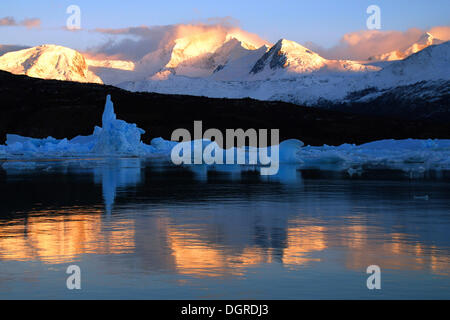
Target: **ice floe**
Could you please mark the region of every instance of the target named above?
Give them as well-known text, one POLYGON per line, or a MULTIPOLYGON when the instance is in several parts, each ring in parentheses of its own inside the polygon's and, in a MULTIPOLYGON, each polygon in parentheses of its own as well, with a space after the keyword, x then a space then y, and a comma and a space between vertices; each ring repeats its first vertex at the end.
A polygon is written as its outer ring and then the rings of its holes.
MULTIPOLYGON (((381 140, 360 145, 346 144, 339 146, 306 146, 299 140, 292 139, 281 142, 278 146, 266 148, 269 154, 279 151, 279 164, 295 164, 297 168, 311 168, 346 171, 351 175, 357 174, 363 170, 370 168, 397 169, 408 171, 422 172, 428 170, 450 170, 450 140, 419 140, 415 139, 397 140, 381 140)), ((6 145, 0 145, 0 159, 7 160, 30 160, 56 158, 69 159, 84 157, 163 157, 169 159, 172 149, 186 143, 194 145, 199 142, 203 151, 207 149, 220 150, 216 143, 208 140, 185 142, 180 143, 159 138, 153 139, 150 144, 142 143, 141 136, 146 132, 135 124, 131 124, 117 118, 114 109, 110 96, 108 95, 102 119, 102 127, 95 127, 92 136, 78 136, 72 139, 57 139, 50 137, 43 139, 28 138, 13 134, 7 134, 6 145)), ((210 170, 227 171, 237 168, 248 170, 259 170, 260 160, 252 166, 244 165, 219 165, 206 160, 206 165, 210 170)), ((243 149, 234 149, 236 155, 238 150, 244 151, 247 165, 251 155, 262 150, 252 147, 247 147, 243 149)), ((11 162, 7 161, 2 166, 11 166, 11 162)))

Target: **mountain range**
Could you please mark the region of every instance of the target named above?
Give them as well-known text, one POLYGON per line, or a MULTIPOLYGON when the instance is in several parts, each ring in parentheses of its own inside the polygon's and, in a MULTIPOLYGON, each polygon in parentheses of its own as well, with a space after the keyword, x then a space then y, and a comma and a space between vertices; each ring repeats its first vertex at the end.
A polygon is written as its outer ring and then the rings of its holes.
POLYGON ((231 33, 220 41, 203 36, 190 35, 169 41, 135 61, 98 58, 56 45, 45 45, 8 52, 0 56, 0 70, 38 78, 110 84, 131 91, 144 91, 171 94, 184 94, 222 98, 242 98, 249 97, 261 100, 279 100, 298 104, 333 108, 384 100, 383 96, 395 97, 396 101, 421 101, 431 99, 438 104, 447 101, 450 89, 450 42, 444 42, 434 37, 429 33, 425 33, 412 45, 404 49, 372 57, 366 61, 330 60, 295 42, 283 39, 272 45, 268 43, 261 46, 231 33))
POLYGON ((427 82, 427 96, 432 96, 436 100, 449 95, 450 85, 450 42, 430 46, 402 60, 393 61, 382 68, 353 61, 339 60, 328 60, 302 46, 282 39, 259 58, 246 64, 250 60, 248 55, 219 66, 219 70, 208 76, 200 77, 192 77, 181 75, 175 70, 165 70, 166 74, 164 80, 157 81, 154 77, 144 80, 123 82, 116 85, 130 91, 144 91, 171 94, 187 94, 220 98, 243 98, 247 97, 263 100, 278 100, 312 106, 330 106, 371 101, 388 92, 392 93, 396 88, 412 86, 410 91, 402 89, 398 91, 399 95, 406 94, 404 97, 398 96, 399 101, 403 98, 410 100, 413 96, 422 97, 421 92, 416 84, 420 82, 427 82), (233 78, 239 71, 241 79, 233 78))

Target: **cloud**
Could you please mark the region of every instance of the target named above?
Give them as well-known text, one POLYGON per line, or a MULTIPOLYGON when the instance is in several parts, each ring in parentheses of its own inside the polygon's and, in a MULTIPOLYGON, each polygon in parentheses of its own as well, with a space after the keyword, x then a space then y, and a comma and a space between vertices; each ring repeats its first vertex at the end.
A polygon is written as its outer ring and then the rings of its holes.
POLYGON ((106 35, 108 38, 102 45, 88 49, 93 54, 101 54, 113 56, 128 60, 137 61, 149 53, 161 49, 169 49, 175 45, 175 40, 184 38, 187 42, 192 41, 204 40, 203 44, 212 48, 217 44, 221 44, 226 40, 227 36, 233 36, 243 41, 250 43, 257 47, 267 43, 256 35, 245 31, 236 26, 236 21, 229 18, 213 18, 206 21, 208 22, 197 22, 189 24, 179 24, 163 26, 144 26, 116 29, 111 29, 99 28, 92 31, 106 35))
MULTIPOLYGON (((185 24, 178 24, 162 26, 140 26, 116 29, 100 28, 90 31, 105 35, 104 44, 88 49, 91 54, 115 57, 116 59, 131 60, 135 62, 139 60, 149 53, 159 49, 168 50, 174 47, 176 40, 181 46, 180 38, 185 42, 184 46, 188 47, 189 43, 200 43, 206 51, 214 49, 217 44, 221 44, 231 36, 258 47, 270 43, 262 39, 257 35, 242 30, 239 26, 239 22, 229 17, 223 18, 212 18, 195 21, 185 24)), ((308 42, 303 45, 329 59, 367 60, 371 56, 378 55, 397 50, 404 50, 416 42, 425 32, 429 32, 437 38, 446 41, 450 40, 450 26, 437 26, 427 30, 413 28, 403 31, 362 30, 345 34, 336 45, 329 48, 322 47, 312 42, 308 42)), ((190 49, 195 50, 195 44, 190 49)))
POLYGON ((440 26, 427 30, 423 30, 416 28, 409 29, 403 32, 399 31, 390 31, 366 30, 348 33, 343 36, 338 44, 330 48, 324 48, 317 45, 312 42, 305 43, 306 46, 322 55, 326 58, 331 59, 342 59, 365 60, 370 56, 382 54, 396 50, 403 50, 415 43, 427 31, 437 38, 446 41, 450 39, 450 27, 444 26, 440 26))
POLYGON ((444 41, 449 41, 450 39, 450 26, 438 26, 430 29, 429 32, 435 37, 444 41))
POLYGON ((41 24, 41 20, 37 18, 29 18, 22 21, 21 24, 22 25, 29 29, 33 28, 37 28, 40 27, 41 24))
POLYGON ((38 18, 27 18, 19 22, 17 22, 14 18, 9 16, 9 17, 0 18, 0 26, 24 26, 29 29, 34 28, 39 28, 41 24, 41 20, 38 18))
POLYGON ((17 25, 17 24, 14 18, 12 17, 3 17, 5 18, 0 18, 0 26, 13 26, 17 25))
POLYGON ((161 42, 173 32, 173 26, 157 26, 153 27, 142 26, 138 27, 134 27, 118 29, 96 29, 92 31, 104 34, 108 36, 107 40, 102 44, 96 47, 89 49, 92 53, 118 57, 122 59, 137 61, 148 53, 157 50, 159 47, 161 42))

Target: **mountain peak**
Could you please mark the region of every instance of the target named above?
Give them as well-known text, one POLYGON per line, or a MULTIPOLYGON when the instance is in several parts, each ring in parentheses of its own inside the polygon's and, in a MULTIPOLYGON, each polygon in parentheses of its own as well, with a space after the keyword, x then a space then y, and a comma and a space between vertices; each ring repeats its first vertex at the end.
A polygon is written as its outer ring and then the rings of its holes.
POLYGON ((232 43, 237 44, 244 48, 248 50, 256 50, 257 48, 253 45, 240 39, 234 35, 231 34, 227 35, 225 42, 224 43, 224 44, 228 43, 232 43))
POLYGON ((265 55, 258 61, 250 72, 254 74, 261 72, 267 65, 269 69, 283 69, 287 68, 296 69, 296 72, 309 72, 323 65, 326 60, 316 53, 301 45, 293 41, 284 39, 280 39, 265 55))
POLYGON ((314 52, 294 41, 281 38, 283 39, 278 40, 274 47, 282 52, 287 53, 295 53, 297 54, 302 53, 315 54, 314 52))
POLYGON ((425 32, 419 39, 417 42, 419 44, 424 45, 428 45, 428 46, 433 44, 434 40, 435 39, 433 35, 428 32, 425 32))
POLYGON ((17 51, 9 52, 0 57, 0 69, 16 74, 24 74, 33 77, 45 79, 66 80, 80 82, 85 82, 102 83, 101 79, 89 70, 85 59, 81 53, 69 48, 52 44, 46 44, 34 47, 17 51))

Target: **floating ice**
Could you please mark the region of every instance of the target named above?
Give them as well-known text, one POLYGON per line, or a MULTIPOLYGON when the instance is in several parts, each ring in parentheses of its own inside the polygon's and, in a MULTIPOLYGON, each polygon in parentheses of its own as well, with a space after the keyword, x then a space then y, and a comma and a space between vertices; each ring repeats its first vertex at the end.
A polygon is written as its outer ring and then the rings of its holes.
MULTIPOLYGON (((296 168, 314 168, 332 170, 346 171, 351 175, 358 174, 363 170, 369 168, 400 169, 410 172, 423 172, 430 169, 441 170, 450 170, 450 140, 418 140, 414 139, 398 140, 381 140, 360 145, 344 144, 340 146, 329 146, 325 145, 320 147, 304 146, 302 142, 294 139, 281 142, 279 146, 269 147, 265 150, 252 147, 233 148, 235 161, 239 150, 244 152, 245 163, 249 164, 251 156, 264 150, 269 155, 278 150, 280 164, 295 164, 296 168)), ((0 145, 0 159, 73 158, 86 156, 113 157, 133 156, 138 157, 164 157, 169 158, 173 148, 191 143, 192 151, 196 143, 200 142, 201 156, 207 148, 211 159, 203 157, 202 163, 210 163, 207 170, 232 171, 237 169, 253 170, 261 164, 259 159, 255 166, 219 165, 212 163, 216 151, 223 151, 224 163, 227 150, 222 150, 216 143, 208 140, 184 142, 180 143, 159 138, 153 139, 149 145, 141 142, 141 136, 145 131, 130 123, 117 119, 111 99, 108 94, 102 119, 102 127, 95 127, 92 136, 78 136, 72 139, 57 139, 50 137, 43 139, 28 138, 13 134, 8 134, 6 145, 0 145)))
POLYGON ((8 158, 35 158, 58 157, 73 157, 89 155, 106 156, 143 156, 152 154, 157 152, 154 147, 144 144, 141 140, 141 135, 146 132, 137 126, 115 118, 113 102, 108 94, 102 119, 102 127, 95 127, 92 135, 88 136, 78 136, 70 140, 66 139, 57 139, 50 137, 43 139, 28 138, 13 134, 7 134, 6 146, 1 146, 0 155, 4 154, 8 158))
POLYGON ((95 154, 106 155, 140 155, 145 153, 145 148, 141 140, 141 135, 146 132, 142 129, 138 128, 135 124, 130 124, 122 120, 117 120, 112 101, 111 100, 110 96, 108 94, 102 119, 102 128, 99 128, 93 133, 96 138, 93 146, 90 151, 95 154))

